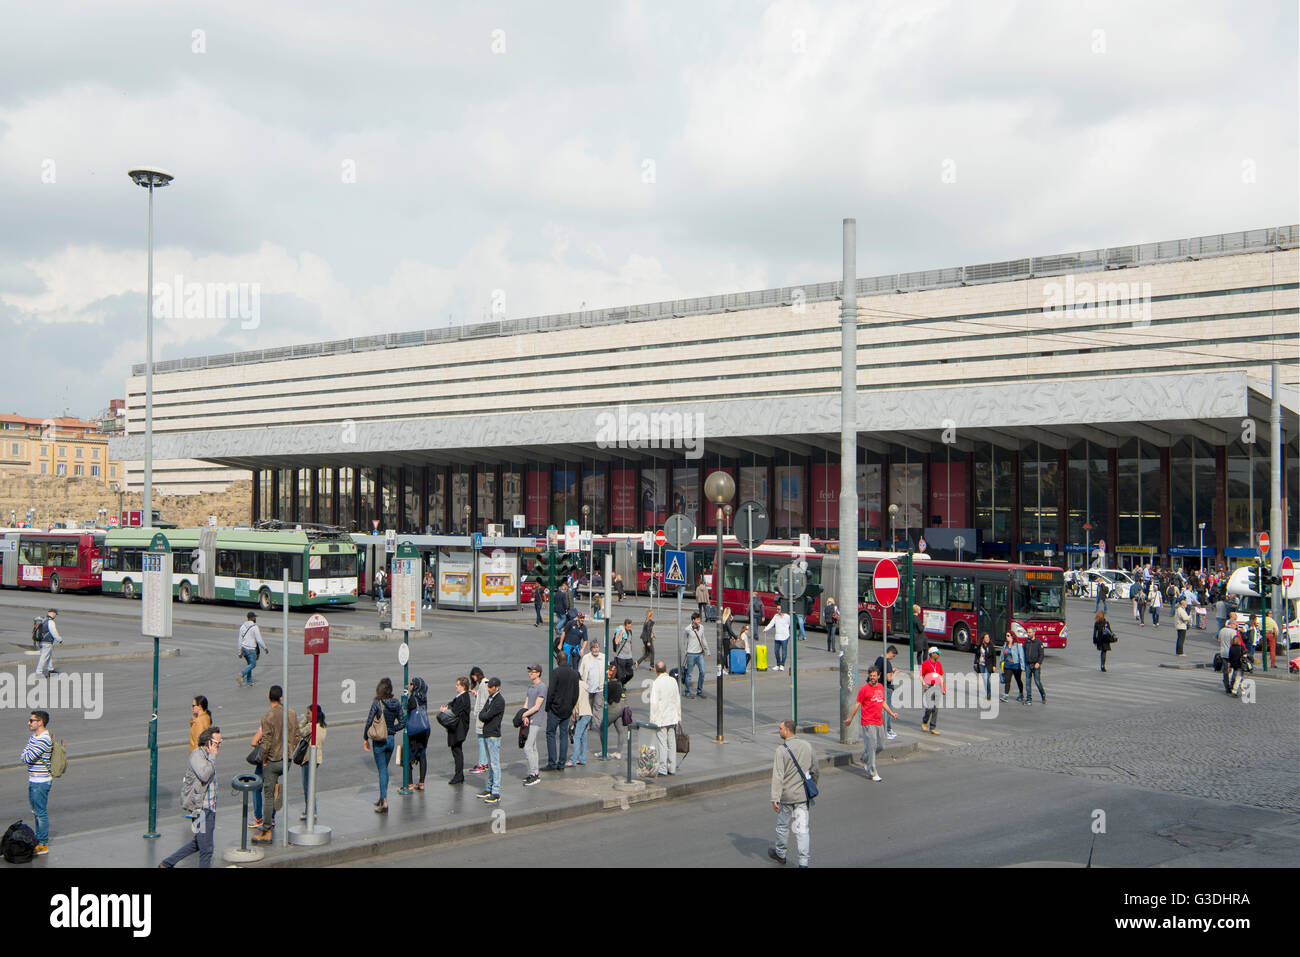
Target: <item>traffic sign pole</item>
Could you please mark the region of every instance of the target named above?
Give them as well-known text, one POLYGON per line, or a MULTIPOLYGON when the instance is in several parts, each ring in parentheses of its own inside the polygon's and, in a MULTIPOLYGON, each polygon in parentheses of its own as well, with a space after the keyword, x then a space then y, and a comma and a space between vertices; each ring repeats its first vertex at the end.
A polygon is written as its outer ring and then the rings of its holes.
POLYGON ((148 550, 143 557, 142 592, 142 634, 153 636, 152 707, 148 731, 150 762, 148 825, 145 839, 160 838, 157 828, 158 727, 160 638, 172 636, 172 558, 170 545, 165 536, 155 532, 148 550))

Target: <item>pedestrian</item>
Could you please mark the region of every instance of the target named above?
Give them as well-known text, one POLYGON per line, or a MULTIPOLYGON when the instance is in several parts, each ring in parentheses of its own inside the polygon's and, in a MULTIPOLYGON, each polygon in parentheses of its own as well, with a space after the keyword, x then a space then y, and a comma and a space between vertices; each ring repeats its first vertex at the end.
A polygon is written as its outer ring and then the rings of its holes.
POLYGON ((751 624, 761 624, 765 616, 761 595, 755 592, 751 597, 750 612, 749 616, 751 624))
POLYGON ((525 693, 523 724, 528 729, 525 737, 524 752, 528 772, 522 784, 527 787, 536 784, 540 779, 539 769, 538 742, 544 728, 542 713, 547 693, 547 686, 541 682, 542 667, 535 664, 528 667, 530 684, 525 693))
POLYGON ((836 652, 835 644, 839 628, 839 612, 838 607, 833 596, 827 596, 822 611, 821 619, 826 628, 827 636, 827 652, 836 652))
POLYGON ((48 730, 50 714, 43 710, 30 711, 28 722, 29 738, 19 758, 27 764, 29 802, 36 825, 35 832, 35 855, 46 855, 49 849, 49 839, 48 800, 53 778, 52 769, 53 743, 48 730))
POLYGON ((489 695, 489 691, 484 683, 485 678, 484 673, 479 666, 474 666, 470 672, 471 719, 469 724, 475 731, 477 747, 475 766, 471 769, 471 773, 485 773, 488 768, 487 748, 479 715, 489 695))
POLYGON ((1129 596, 1132 602, 1134 621, 1140 624, 1142 617, 1140 610, 1140 598, 1142 591, 1142 587, 1136 580, 1129 585, 1129 596))
POLYGON ((812 747, 808 742, 796 738, 794 720, 786 719, 781 722, 779 733, 783 743, 775 752, 770 788, 772 806, 777 815, 775 846, 768 849, 768 856, 783 866, 787 861, 787 838, 792 828, 799 867, 807 867, 810 861, 811 849, 810 826, 810 805, 806 782, 808 776, 815 782, 818 774, 812 747))
MULTIPOLYGON (((927 656, 924 641, 925 630, 923 612, 919 605, 913 604, 913 629, 917 639, 916 649, 917 667, 923 665, 927 656)), ((864 610, 860 614, 870 614, 869 611, 864 610)))
POLYGON ((560 582, 552 601, 553 612, 556 619, 562 622, 567 620, 571 604, 568 580, 560 582))
POLYGON ((1105 579, 1098 577, 1095 583, 1095 606, 1094 611, 1107 611, 1107 600, 1109 596, 1110 586, 1105 579))
POLYGON ((681 721, 680 699, 677 682, 668 674, 665 662, 661 660, 655 663, 656 676, 650 688, 650 723, 656 727, 657 766, 656 773, 661 776, 676 774, 676 729, 681 721))
POLYGON ((592 698, 587 683, 579 676, 577 704, 572 714, 573 751, 569 760, 565 763, 565 767, 585 766, 586 762, 588 730, 593 718, 592 698))
POLYGON ((427 772, 427 747, 431 732, 431 725, 428 719, 428 684, 423 678, 418 676, 411 679, 406 700, 406 722, 409 747, 405 762, 411 769, 411 777, 415 778, 415 771, 418 766, 418 782, 414 782, 414 790, 425 791, 427 772))
POLYGON ((450 786, 464 783, 463 744, 468 734, 472 708, 469 692, 470 680, 463 676, 456 679, 456 694, 449 702, 440 708, 440 712, 450 712, 455 718, 455 724, 446 727, 447 735, 447 742, 453 758, 454 770, 453 776, 447 781, 450 786))
POLYGON ((570 743, 569 736, 569 726, 579 695, 579 680, 576 670, 565 662, 551 672, 545 703, 548 764, 546 770, 558 773, 563 771, 567 758, 570 743))
POLYGON ((863 738, 862 761, 867 772, 876 783, 881 781, 876 765, 876 754, 884 748, 883 712, 887 711, 895 720, 899 716, 889 708, 886 702, 886 690, 879 680, 879 671, 873 666, 868 672, 868 680, 858 692, 853 710, 843 724, 850 725, 854 716, 861 710, 861 727, 863 738))
MULTIPOLYGON (((641 630, 640 639, 643 646, 643 655, 635 661, 635 667, 638 668, 643 661, 647 661, 652 671, 654 667, 654 630, 653 609, 648 609, 641 630)), ((625 684, 628 679, 624 679, 625 684)))
POLYGON ((1226 593, 1220 592, 1214 606, 1216 622, 1216 632, 1223 629, 1229 617, 1229 611, 1226 593))
POLYGON ((984 676, 984 697, 993 700, 993 672, 997 665, 997 654, 993 647, 993 643, 987 631, 980 637, 980 643, 975 646, 975 674, 984 676))
POLYGON ((1228 661, 1225 665, 1225 671, 1231 670, 1228 693, 1236 697, 1240 697, 1240 683, 1246 669, 1246 650, 1241 634, 1235 634, 1230 648, 1228 661))
POLYGON ((425 610, 434 608, 434 594, 435 580, 431 569, 426 569, 423 579, 423 607, 425 610))
MULTIPOLYGON (((319 770, 323 760, 323 745, 327 730, 326 718, 322 708, 318 705, 309 705, 299 725, 299 738, 307 740, 310 748, 313 732, 316 749, 315 762, 317 770, 317 794, 319 794, 319 770)), ((304 800, 304 808, 299 817, 300 822, 308 818, 308 803, 310 799, 310 785, 311 751, 307 751, 308 758, 302 765, 302 780, 304 800)), ((318 796, 313 806, 313 815, 319 817, 319 803, 318 796)))
POLYGON ((603 603, 603 596, 599 594, 595 594, 593 601, 593 621, 603 621, 605 616, 605 611, 603 603))
POLYGON ((290 709, 287 713, 289 741, 284 741, 285 711, 282 702, 283 691, 279 685, 271 685, 268 694, 269 708, 262 718, 260 725, 251 742, 252 747, 262 746, 262 757, 263 763, 262 782, 263 821, 260 832, 253 837, 255 843, 270 843, 275 822, 275 813, 284 802, 282 783, 283 763, 286 745, 290 755, 297 746, 299 725, 296 713, 290 709), (270 809, 269 816, 266 807, 269 801, 270 809))
POLYGON ((1000 655, 1003 677, 1003 690, 1000 700, 1005 701, 1009 699, 1009 687, 1013 676, 1018 688, 1018 694, 1017 701, 1023 701, 1024 691, 1021 675, 1023 664, 1023 650, 1011 633, 1007 631, 1000 655))
POLYGON ((393 686, 390 678, 384 676, 377 685, 375 696, 371 703, 363 729, 363 750, 372 754, 378 773, 379 799, 375 804, 375 813, 384 814, 388 812, 387 796, 389 780, 388 764, 394 752, 396 743, 396 733, 405 727, 400 703, 393 695, 393 686))
POLYGON ((1106 659, 1112 645, 1116 640, 1111 626, 1106 617, 1104 612, 1098 612, 1094 618, 1093 642, 1100 652, 1100 672, 1106 672, 1106 659))
POLYGON ((1271 615, 1266 612, 1264 622, 1265 640, 1267 653, 1269 657, 1269 668, 1276 668, 1276 648, 1279 631, 1278 625, 1275 619, 1271 615))
POLYGON ((488 679, 486 687, 487 697, 478 714, 482 737, 486 747, 488 762, 488 778, 484 790, 475 795, 487 803, 492 804, 499 803, 500 797, 501 770, 500 763, 501 723, 505 708, 505 704, 500 692, 500 680, 496 676, 488 679))
POLYGON ((1025 705, 1030 705, 1032 701, 1032 682, 1037 685, 1040 696, 1041 702, 1045 704, 1045 694, 1041 680, 1041 666, 1044 656, 1044 645, 1036 633, 1030 633, 1024 642, 1025 694, 1025 705))
POLYGON ((1187 599, 1185 595, 1179 598, 1173 614, 1175 624, 1176 644, 1175 652, 1177 657, 1185 657, 1183 649, 1189 623, 1192 617, 1187 608, 1187 599))
POLYGON ((1225 692, 1231 692, 1231 685, 1229 660, 1233 642, 1238 633, 1232 625, 1226 624, 1218 630, 1217 636, 1219 647, 1218 657, 1220 664, 1221 677, 1225 692))
MULTIPOLYGON (((892 715, 892 687, 898 676, 898 672, 894 667, 893 662, 899 652, 896 646, 890 645, 882 656, 878 656, 873 666, 879 676, 884 689, 885 696, 886 712, 892 715)), ((893 740, 899 736, 892 728, 892 718, 886 717, 884 727, 887 740, 893 740)))
POLYGON ((941 694, 946 694, 946 684, 943 667, 940 658, 940 650, 935 646, 931 646, 928 651, 927 661, 921 666, 921 678, 925 708, 923 712, 922 730, 938 735, 937 720, 941 694))
POLYGON ((632 622, 630 618, 625 618, 623 625, 616 631, 613 637, 613 649, 614 669, 621 684, 631 680, 638 662, 634 663, 634 656, 631 643, 632 622))
POLYGON ((703 616, 710 603, 709 587, 702 579, 697 586, 695 596, 697 603, 697 612, 699 616, 703 616))
POLYGON ((593 716, 600 712, 605 692, 606 672, 606 661, 599 644, 593 641, 589 643, 587 652, 582 658, 579 665, 579 676, 581 681, 585 683, 593 716))
POLYGON ((615 600, 620 603, 624 597, 624 582, 622 576, 616 570, 612 580, 612 585, 615 595, 615 600))
POLYGON ((774 630, 775 662, 774 670, 779 671, 786 670, 785 664, 787 657, 788 642, 790 638, 791 628, 791 619, 789 613, 778 606, 771 618, 764 628, 764 633, 774 630))
POLYGON ((246 616, 246 620, 239 630, 237 656, 245 661, 246 665, 237 677, 238 686, 253 685, 253 672, 261 655, 270 652, 262 637, 256 622, 256 613, 249 611, 246 616))
POLYGON ((797 640, 802 641, 806 641, 806 632, 805 627, 807 611, 808 599, 804 598, 800 598, 794 604, 795 610, 794 619, 794 623, 797 633, 797 640))
POLYGON ((57 609, 49 609, 40 629, 39 638, 39 656, 36 668, 36 675, 46 677, 53 673, 58 673, 57 669, 53 668, 53 649, 55 644, 62 644, 63 640, 59 634, 55 620, 57 616, 57 609))
POLYGON ((157 867, 170 869, 192 854, 199 853, 199 868, 210 868, 213 859, 216 816, 215 811, 218 791, 215 774, 215 761, 222 742, 220 728, 206 727, 196 737, 196 745, 191 751, 182 784, 182 807, 190 823, 191 840, 162 861, 157 867))
POLYGON ((1151 612, 1153 622, 1153 626, 1158 626, 1159 616, 1163 601, 1162 602, 1161 589, 1159 583, 1153 581, 1148 594, 1148 606, 1151 612))
POLYGON ((190 723, 190 736, 191 752, 199 747, 198 740, 203 730, 211 726, 212 722, 207 699, 204 695, 196 695, 192 701, 192 715, 190 723))
POLYGON ((376 569, 374 576, 374 583, 376 591, 376 597, 377 601, 383 601, 385 597, 385 587, 387 580, 387 575, 384 569, 381 567, 376 569))
POLYGON ((686 697, 691 697, 690 689, 690 677, 693 669, 698 669, 695 697, 703 698, 704 668, 703 659, 710 656, 707 640, 703 632, 700 612, 692 613, 690 624, 685 628, 685 670, 683 676, 683 685, 686 697))
POLYGON ((535 627, 539 627, 543 622, 542 610, 545 600, 545 589, 540 580, 537 580, 534 584, 532 592, 532 599, 535 611, 535 627))
POLYGON ((579 612, 576 617, 570 620, 565 626, 562 637, 562 652, 567 664, 571 666, 577 666, 582 646, 587 642, 589 637, 585 622, 585 617, 583 613, 579 612))

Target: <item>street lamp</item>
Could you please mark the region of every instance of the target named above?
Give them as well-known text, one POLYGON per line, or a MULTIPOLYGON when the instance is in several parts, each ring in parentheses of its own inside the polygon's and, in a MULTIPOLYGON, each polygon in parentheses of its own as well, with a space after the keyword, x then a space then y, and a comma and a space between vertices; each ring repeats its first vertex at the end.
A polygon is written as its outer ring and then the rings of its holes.
POLYGON ((152 526, 152 495, 151 480, 152 458, 152 377, 153 353, 153 190, 167 186, 174 179, 173 175, 161 169, 142 167, 127 172, 133 183, 149 190, 148 209, 148 282, 146 290, 146 390, 145 441, 142 502, 143 522, 148 528, 152 526))
POLYGON ((725 533, 730 534, 732 523, 733 507, 730 503, 724 506, 724 511, 726 522, 725 533))
POLYGON ((717 680, 716 687, 717 709, 717 740, 720 744, 724 739, 723 714, 723 701, 724 681, 723 660, 729 655, 724 645, 722 608, 723 604, 722 589, 723 569, 722 542, 723 507, 733 499, 735 492, 735 481, 726 471, 715 471, 706 478, 704 486, 705 496, 716 506, 715 523, 715 537, 716 541, 714 575, 717 615, 717 680))
POLYGON ((890 544, 887 550, 891 551, 896 549, 896 531, 895 526, 899 508, 896 503, 891 503, 888 508, 888 513, 890 518, 891 534, 890 544))
POLYGON ((1200 565, 1201 570, 1204 571, 1204 554, 1203 535, 1206 524, 1205 522, 1201 522, 1198 527, 1199 535, 1200 565))
POLYGON ((465 534, 468 535, 469 533, 469 519, 470 515, 474 510, 467 505, 465 507, 465 534))

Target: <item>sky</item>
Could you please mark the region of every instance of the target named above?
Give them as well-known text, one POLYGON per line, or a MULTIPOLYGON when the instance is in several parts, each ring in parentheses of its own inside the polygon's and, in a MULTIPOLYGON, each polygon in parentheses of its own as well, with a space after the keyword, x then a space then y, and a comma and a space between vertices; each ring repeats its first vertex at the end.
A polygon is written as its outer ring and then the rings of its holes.
POLYGON ((111 5, 44 0, 7 19, 0 49, 0 329, 21 374, 0 378, 0 413, 93 415, 124 394, 131 364, 145 361, 148 195, 126 176, 136 166, 162 167, 176 180, 154 194, 155 358, 160 360, 839 279, 842 218, 857 218, 859 277, 1289 224, 1299 221, 1297 3, 1157 2, 739 2, 404 3, 118 2, 111 5), (242 314, 211 297, 226 288, 243 291, 242 314))

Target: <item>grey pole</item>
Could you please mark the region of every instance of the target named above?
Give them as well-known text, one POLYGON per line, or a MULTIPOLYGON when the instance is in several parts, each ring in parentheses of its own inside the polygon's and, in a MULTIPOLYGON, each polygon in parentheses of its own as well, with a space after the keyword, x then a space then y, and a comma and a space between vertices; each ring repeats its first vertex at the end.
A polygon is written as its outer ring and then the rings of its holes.
MULTIPOLYGON (((282 721, 282 760, 281 793, 284 816, 280 830, 280 846, 288 847, 288 819, 289 809, 288 792, 289 788, 288 705, 289 701, 288 686, 289 626, 289 571, 287 566, 282 569, 282 721)), ((270 811, 274 819, 275 810, 274 805, 270 811)))
POLYGON ((142 501, 142 526, 152 528, 152 512, 151 497, 153 397, 152 392, 153 342, 153 312, 152 299, 153 277, 153 206, 152 201, 153 187, 151 183, 148 188, 148 276, 146 294, 146 395, 144 463, 142 501))
MULTIPOLYGON (((1270 508, 1271 576, 1280 576, 1282 554, 1286 546, 1285 531, 1282 522, 1281 496, 1282 492, 1281 453, 1281 418, 1279 365, 1275 362, 1272 366, 1271 384, 1272 388, 1270 419, 1270 465, 1271 481, 1270 508)), ((1283 586, 1277 584, 1273 589, 1273 618, 1279 625, 1279 642, 1285 638, 1286 632, 1282 630, 1283 586)))
POLYGON ((746 509, 748 525, 748 581, 749 591, 747 616, 750 624, 750 639, 751 659, 748 666, 751 689, 751 735, 756 736, 755 674, 757 662, 757 645, 760 621, 756 621, 753 609, 754 605, 753 536, 753 509, 746 509))
POLYGON ((843 285, 841 301, 841 483, 839 501, 839 580, 840 640, 842 651, 840 658, 840 741, 845 744, 855 744, 859 733, 856 728, 844 724, 851 712, 855 701, 858 667, 858 629, 857 554, 858 548, 856 470, 856 380, 857 362, 856 219, 847 217, 843 223, 843 285))

